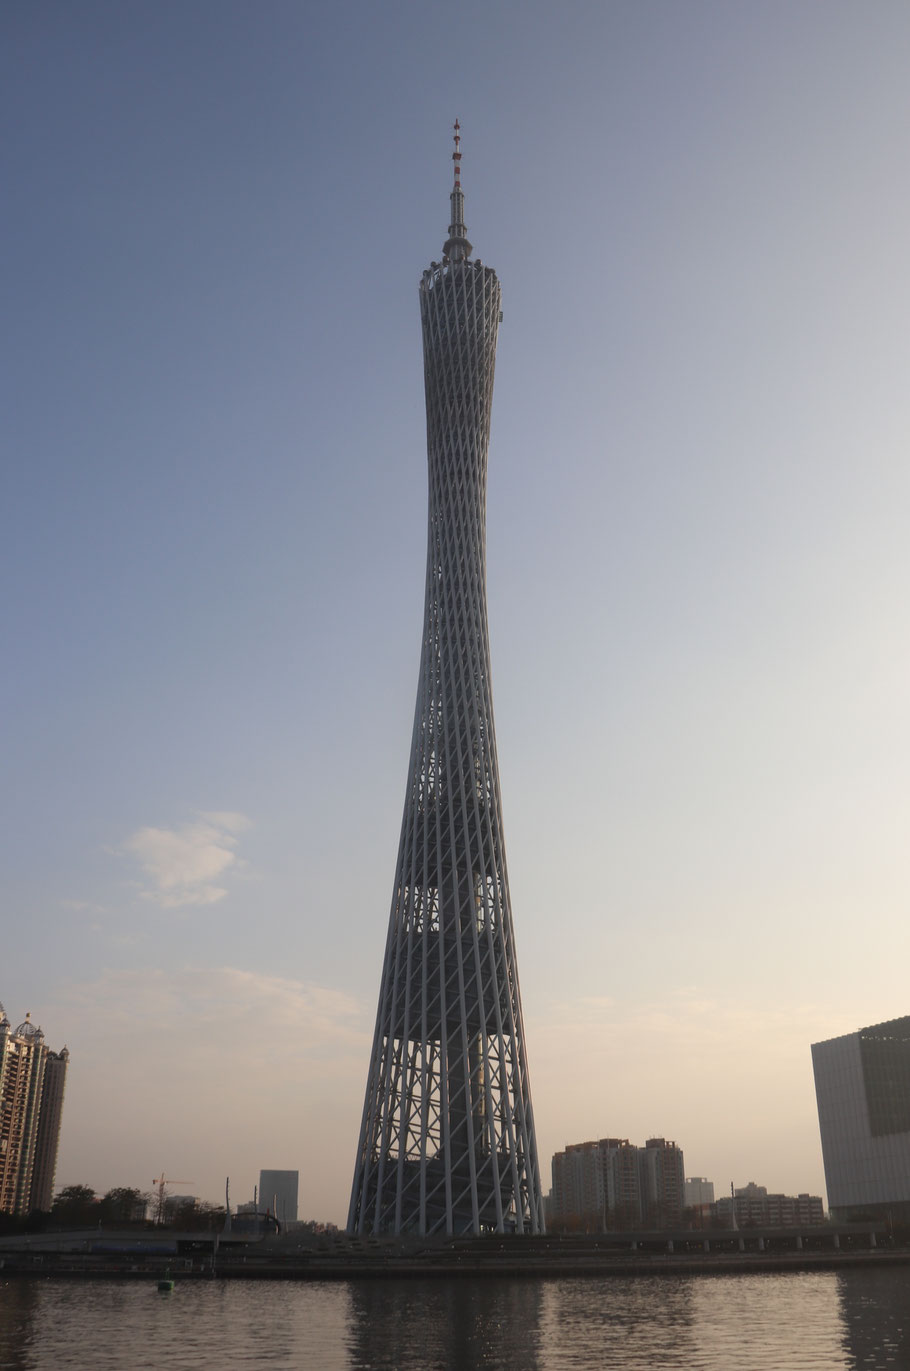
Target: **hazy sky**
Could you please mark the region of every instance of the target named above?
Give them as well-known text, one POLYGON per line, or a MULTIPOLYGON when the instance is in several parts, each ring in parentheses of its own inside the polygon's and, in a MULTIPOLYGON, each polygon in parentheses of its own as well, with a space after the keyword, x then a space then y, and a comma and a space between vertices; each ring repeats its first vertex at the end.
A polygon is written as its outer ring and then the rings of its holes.
POLYGON ((542 1171, 563 1144, 606 1135, 676 1138, 690 1174, 793 1191, 824 1189, 809 1043, 910 1011, 908 898, 910 281, 910 9, 904 0, 604 0, 315 4, 282 0, 15 0, 3 8, 6 434, 2 509, 5 777, 1 998, 15 1024, 29 1011, 71 1059, 57 1184, 147 1185, 162 1169, 205 1198, 248 1198, 261 1167, 301 1169, 301 1215, 345 1221, 398 841, 417 677, 424 583, 426 464, 417 281, 447 236, 452 121, 461 119, 468 229, 477 256, 496 267, 504 292, 490 458, 489 591, 497 726, 513 905, 542 1171))

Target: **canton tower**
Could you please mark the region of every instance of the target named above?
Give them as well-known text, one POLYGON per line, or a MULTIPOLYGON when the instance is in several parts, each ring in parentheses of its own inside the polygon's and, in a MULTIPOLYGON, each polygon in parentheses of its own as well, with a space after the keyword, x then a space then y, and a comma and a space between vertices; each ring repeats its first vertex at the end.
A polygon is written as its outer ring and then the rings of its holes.
POLYGON ((377 1017, 348 1220, 349 1233, 478 1234, 485 1231, 535 1233, 545 1231, 507 875, 493 714, 486 595, 486 479, 496 344, 501 311, 500 285, 493 269, 471 259, 460 179, 460 133, 456 120, 451 220, 442 258, 424 271, 419 288, 424 356, 429 484, 426 592, 421 661, 407 788, 377 1017))

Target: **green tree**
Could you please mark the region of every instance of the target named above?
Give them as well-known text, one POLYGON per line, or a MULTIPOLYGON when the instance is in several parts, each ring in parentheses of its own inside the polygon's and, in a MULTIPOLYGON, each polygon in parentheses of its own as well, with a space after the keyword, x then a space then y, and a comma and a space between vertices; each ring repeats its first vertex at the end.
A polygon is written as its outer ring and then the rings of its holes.
POLYGON ((54 1220, 61 1224, 80 1226, 97 1222, 99 1217, 95 1193, 91 1187, 83 1185, 71 1185, 64 1188, 55 1196, 51 1212, 54 1220))
POLYGON ((108 1191, 98 1203, 99 1217, 104 1223, 119 1224, 135 1222, 144 1220, 150 1198, 148 1194, 134 1188, 118 1187, 108 1191))
POLYGON ((220 1207, 209 1202, 188 1202, 175 1208, 168 1220, 169 1225, 187 1231, 211 1232, 222 1228, 225 1221, 225 1211, 223 1206, 220 1207))

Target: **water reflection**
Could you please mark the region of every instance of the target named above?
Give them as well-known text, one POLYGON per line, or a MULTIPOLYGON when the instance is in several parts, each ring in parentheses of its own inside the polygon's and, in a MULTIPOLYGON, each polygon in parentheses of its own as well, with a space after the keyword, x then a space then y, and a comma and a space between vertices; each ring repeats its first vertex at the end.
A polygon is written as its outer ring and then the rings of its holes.
POLYGON ((38 1304, 38 1287, 34 1282, 18 1280, 10 1281, 0 1282, 0 1366, 6 1371, 28 1371, 27 1349, 31 1341, 34 1317, 38 1304))
POLYGON ((692 1279, 654 1278, 625 1279, 579 1279, 551 1282, 544 1287, 542 1326, 543 1371, 562 1365, 583 1368, 645 1368, 658 1364, 662 1367, 692 1367, 694 1346, 692 1337, 694 1286, 692 1279))
POLYGON ((350 1371, 344 1336, 350 1321, 349 1297, 344 1285, 178 1281, 175 1291, 159 1295, 156 1281, 88 1281, 21 1278, 0 1287, 0 1369, 6 1371, 159 1371, 163 1366, 172 1371, 251 1371, 269 1367, 299 1371, 350 1371))
POLYGON ((70 1281, 22 1278, 0 1284, 0 1371, 161 1371, 266 1371, 526 1371, 787 1371, 906 1371, 910 1366, 910 1272, 907 1267, 814 1274, 618 1279, 526 1280, 499 1278, 339 1283, 179 1281, 173 1293, 160 1297, 153 1282, 70 1281))
POLYGON ((910 1363, 910 1275, 906 1266, 875 1271, 853 1270, 838 1274, 838 1290, 844 1330, 843 1343, 849 1358, 850 1371, 885 1371, 889 1368, 907 1368, 910 1363))
POLYGON ((826 1273, 793 1273, 785 1275, 721 1276, 693 1280, 693 1340, 696 1351, 691 1363, 670 1361, 665 1366, 733 1367, 740 1371, 849 1371, 843 1348, 843 1329, 834 1274, 826 1273))
MULTIPOLYGON (((835 1275, 817 1274, 699 1277, 580 1278, 554 1281, 467 1280, 451 1282, 366 1283, 351 1287, 350 1371, 532 1371, 651 1371, 656 1366, 672 1371, 852 1371, 844 1346, 844 1328, 835 1275)), ((893 1363, 866 1361, 863 1371, 884 1371, 893 1363)))
POLYGON ((466 1279, 401 1282, 359 1282, 350 1284, 351 1312, 349 1347, 352 1371, 472 1371, 482 1367, 486 1371, 542 1371, 539 1360, 539 1324, 543 1285, 536 1281, 494 1279, 466 1279))

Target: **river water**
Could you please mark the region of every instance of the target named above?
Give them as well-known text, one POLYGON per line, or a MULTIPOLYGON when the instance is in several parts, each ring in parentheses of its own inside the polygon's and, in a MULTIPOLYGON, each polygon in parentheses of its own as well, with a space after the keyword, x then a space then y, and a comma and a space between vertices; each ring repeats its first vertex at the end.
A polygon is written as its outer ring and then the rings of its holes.
POLYGON ((0 1283, 0 1367, 16 1371, 162 1371, 245 1371, 249 1368, 290 1368, 300 1371, 628 1371, 910 1371, 910 1267, 811 1274, 549 1280, 497 1278, 319 1283, 295 1282, 187 1281, 160 1295, 154 1282, 112 1282, 24 1278, 0 1283))

